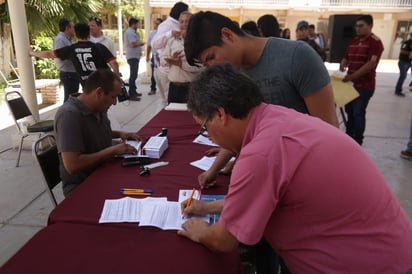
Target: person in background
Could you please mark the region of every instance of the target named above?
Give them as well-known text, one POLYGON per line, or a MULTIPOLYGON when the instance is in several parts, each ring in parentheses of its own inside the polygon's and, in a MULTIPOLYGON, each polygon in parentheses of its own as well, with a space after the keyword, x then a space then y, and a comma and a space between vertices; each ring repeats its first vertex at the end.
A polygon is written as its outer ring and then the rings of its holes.
POLYGON ((95 169, 100 164, 106 160, 116 155, 129 154, 136 154, 137 152, 135 148, 123 142, 128 139, 133 139, 137 140, 138 136, 134 133, 129 133, 118 131, 112 131, 109 120, 107 117, 107 112, 111 105, 115 105, 117 101, 117 97, 120 92, 122 81, 119 76, 107 69, 98 69, 89 76, 84 86, 83 92, 76 97, 72 96, 58 110, 55 117, 55 129, 56 139, 60 162, 60 175, 62 180, 65 197, 87 178, 95 169), (119 144, 112 146, 112 138, 120 138, 124 141, 119 144))
POLYGON ((265 37, 280 37, 280 30, 278 22, 275 16, 274 16, 270 14, 268 14, 261 16, 257 21, 258 31, 259 29, 260 36, 265 37))
POLYGON ((100 43, 110 50, 110 51, 116 58, 117 54, 115 44, 113 40, 109 37, 103 34, 102 29, 102 22, 100 18, 93 16, 89 18, 90 36, 90 41, 96 43, 100 43))
POLYGON ((286 39, 290 39, 290 30, 289 28, 285 28, 282 32, 281 37, 282 38, 286 39))
POLYGON ((157 50, 152 50, 151 46, 151 42, 153 38, 157 32, 158 26, 164 21, 160 18, 158 18, 154 20, 154 29, 150 32, 149 37, 147 42, 146 53, 146 62, 150 62, 151 70, 151 89, 148 95, 154 95, 156 92, 156 83, 154 75, 154 68, 159 66, 160 64, 160 58, 157 50))
POLYGON ((125 32, 124 38, 124 42, 126 49, 126 58, 129 65, 130 70, 129 83, 129 94, 130 100, 135 101, 139 101, 142 94, 137 92, 136 81, 138 77, 139 63, 141 55, 141 47, 145 45, 145 43, 140 41, 139 35, 136 32, 140 25, 140 21, 132 16, 129 20, 129 26, 125 32))
MULTIPOLYGON (((179 21, 178 20, 181 12, 188 11, 188 5, 183 2, 177 2, 171 9, 169 15, 166 20, 162 22, 159 26, 156 34, 153 38, 151 42, 152 49, 158 50, 160 56, 166 45, 168 40, 172 37, 178 38, 181 34, 180 33, 179 21)), ((165 106, 167 103, 167 92, 169 88, 169 82, 168 78, 169 66, 160 66, 154 70, 155 77, 156 83, 162 98, 162 102, 165 106)))
POLYGON ((188 207, 187 200, 181 204, 183 216, 193 215, 203 216, 209 213, 221 213, 219 221, 211 225, 200 218, 190 218, 183 224, 179 234, 205 246, 215 252, 228 252, 234 250, 240 243, 251 245, 256 243, 264 236, 275 250, 285 261, 292 273, 407 273, 412 267, 412 223, 377 167, 364 150, 340 130, 312 117, 284 107, 263 103, 262 94, 255 82, 228 64, 209 67, 190 87, 188 107, 202 131, 207 130, 210 138, 213 142, 237 154, 238 158, 232 172, 228 192, 223 200, 204 202, 194 199, 188 207))
POLYGON ((189 86, 192 81, 199 73, 204 68, 200 66, 192 66, 187 63, 184 51, 184 39, 186 35, 187 27, 192 14, 187 11, 183 11, 179 17, 179 21, 181 37, 177 38, 171 37, 167 43, 160 57, 161 65, 170 67, 168 75, 169 84, 168 99, 168 103, 186 103, 189 86))
POLYGON ((314 41, 321 49, 324 49, 325 47, 324 38, 322 34, 318 33, 315 32, 315 26, 314 24, 310 24, 308 27, 308 37, 309 39, 314 41))
POLYGON ((408 160, 412 160, 412 118, 411 116, 410 124, 410 128, 409 139, 407 145, 406 150, 404 150, 400 152, 400 157, 408 160))
POLYGON ((31 48, 28 55, 40 58, 58 58, 62 60, 71 60, 80 78, 80 82, 83 87, 90 74, 100 68, 109 70, 112 69, 119 76, 119 68, 115 56, 103 45, 99 43, 96 44, 90 41, 90 29, 87 23, 78 23, 74 26, 76 35, 78 42, 68 46, 51 51, 46 51, 34 52, 31 48))
MULTIPOLYGON (((399 56, 398 65, 400 74, 395 88, 395 95, 403 97, 406 95, 402 92, 402 87, 405 80, 406 79, 408 70, 411 68, 412 56, 412 33, 410 33, 409 36, 408 40, 402 42, 399 56)), ((412 86, 412 82, 411 81, 410 87, 412 87, 412 86)), ((411 72, 412 74, 412 69, 411 72)))
MULTIPOLYGON (((79 89, 80 81, 78 73, 77 73, 72 61, 67 59, 64 60, 57 58, 54 59, 56 67, 59 72, 59 78, 63 85, 64 91, 64 103, 68 99, 71 94, 77 93, 79 89)), ((58 34, 54 39, 53 44, 53 50, 59 49, 68 46, 72 46, 72 39, 75 35, 74 24, 71 20, 66 18, 59 19, 59 28, 60 32, 58 34)))
POLYGON ((340 65, 340 71, 348 70, 346 75, 342 81, 347 82, 352 82, 359 95, 356 99, 345 105, 345 109, 347 116, 346 133, 354 139, 358 144, 363 145, 364 133, 366 125, 366 109, 370 99, 374 93, 376 81, 376 68, 379 62, 382 53, 384 49, 382 42, 379 37, 372 33, 373 23, 373 17, 370 15, 361 15, 356 21, 356 36, 349 44, 340 65))
POLYGON ((260 36, 260 34, 257 25, 254 21, 248 21, 241 25, 241 29, 247 33, 254 36, 260 36))
POLYGON ((309 25, 307 21, 302 20, 298 22, 296 32, 296 36, 297 40, 303 41, 305 42, 313 48, 318 54, 321 58, 323 62, 325 62, 327 57, 326 54, 325 50, 320 47, 314 40, 309 39, 309 25))

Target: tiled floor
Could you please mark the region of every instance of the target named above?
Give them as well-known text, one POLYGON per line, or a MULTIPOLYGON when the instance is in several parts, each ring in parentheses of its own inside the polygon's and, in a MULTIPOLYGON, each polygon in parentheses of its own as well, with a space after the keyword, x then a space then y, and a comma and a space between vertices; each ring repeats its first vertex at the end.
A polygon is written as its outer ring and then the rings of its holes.
MULTIPOLYGON (((412 113, 412 92, 406 91, 406 98, 394 97, 394 88, 398 75, 396 61, 385 61, 380 64, 377 79, 377 88, 368 108, 366 136, 363 147, 380 169, 411 219, 412 217, 412 162, 399 158, 399 152, 404 149, 408 138, 410 120, 412 113)), ((6 150, 0 154, 0 266, 11 256, 33 235, 39 230, 46 225, 48 215, 52 208, 52 204, 44 191, 41 175, 29 150, 22 152, 21 167, 15 169, 15 162, 17 154, 16 150, 6 150)), ((112 107, 111 115, 114 119, 113 126, 128 131, 136 131, 141 127, 162 108, 160 95, 148 96, 147 93, 150 89, 148 85, 140 85, 140 91, 144 94, 141 102, 130 102, 122 103, 112 107)), ((9 143, 10 135, 16 132, 14 128, 0 130, 0 153, 9 143)), ((57 106, 53 106, 41 116, 52 117, 57 106)), ((59 201, 63 197, 59 185, 55 191, 59 201)), ((337 69, 336 64, 328 65, 328 69, 332 71, 337 69)), ((409 75, 404 85, 411 80, 409 75)))

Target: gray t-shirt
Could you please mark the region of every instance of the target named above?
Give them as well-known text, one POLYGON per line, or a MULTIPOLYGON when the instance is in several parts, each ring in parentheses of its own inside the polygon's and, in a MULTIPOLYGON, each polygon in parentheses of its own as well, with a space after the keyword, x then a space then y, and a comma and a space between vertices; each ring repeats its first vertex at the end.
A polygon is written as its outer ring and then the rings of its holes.
POLYGON ((101 118, 99 121, 89 109, 80 102, 76 97, 70 96, 68 100, 58 110, 55 117, 55 129, 57 145, 60 161, 60 174, 63 184, 63 190, 66 185, 73 184, 80 184, 94 171, 95 167, 72 174, 69 174, 64 167, 60 152, 80 152, 83 154, 89 154, 97 152, 112 145, 112 132, 109 120, 106 113, 101 113, 101 118))
POLYGON ((331 81, 327 70, 322 61, 314 50, 304 42, 270 37, 257 64, 251 68, 246 68, 242 70, 255 81, 261 90, 265 102, 267 103, 285 106, 296 110, 303 113, 309 113, 303 98, 312 94, 325 86, 331 81))
MULTIPOLYGON (((59 32, 57 36, 54 39, 53 44, 53 48, 54 50, 62 48, 68 46, 72 45, 72 43, 71 38, 67 36, 64 32, 59 32)), ((75 68, 71 60, 65 59, 67 60, 58 59, 60 58, 56 58, 54 59, 56 66, 57 70, 60 72, 76 72, 75 68)))

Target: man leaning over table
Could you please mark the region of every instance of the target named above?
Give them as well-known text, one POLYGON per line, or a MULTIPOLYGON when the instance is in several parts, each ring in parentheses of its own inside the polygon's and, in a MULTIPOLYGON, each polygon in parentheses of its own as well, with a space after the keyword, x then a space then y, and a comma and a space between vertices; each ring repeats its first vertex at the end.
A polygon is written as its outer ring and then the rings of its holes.
POLYGON ((117 102, 117 97, 121 89, 121 81, 120 77, 111 71, 106 69, 99 69, 91 74, 85 83, 84 88, 82 93, 76 97, 72 96, 58 109, 55 118, 55 130, 60 162, 60 174, 63 185, 63 192, 65 197, 80 184, 104 161, 116 155, 129 154, 136 154, 137 152, 134 147, 122 142, 116 145, 112 145, 112 138, 121 138, 124 142, 127 139, 139 139, 135 133, 129 133, 118 131, 112 131, 107 114, 108 109, 117 102))
POLYGON ((338 129, 315 118, 284 107, 264 103, 258 86, 246 76, 227 64, 208 68, 191 86, 188 101, 188 107, 203 131, 207 130, 212 141, 238 154, 238 159, 233 169, 228 192, 224 200, 205 203, 194 199, 188 208, 183 201, 183 215, 221 212, 219 222, 211 225, 198 218, 192 218, 183 224, 184 230, 177 232, 215 251, 224 252, 234 250, 240 242, 249 245, 255 244, 264 236, 275 250, 283 258, 291 273, 405 273, 412 268, 412 224, 374 163, 356 142, 338 129))

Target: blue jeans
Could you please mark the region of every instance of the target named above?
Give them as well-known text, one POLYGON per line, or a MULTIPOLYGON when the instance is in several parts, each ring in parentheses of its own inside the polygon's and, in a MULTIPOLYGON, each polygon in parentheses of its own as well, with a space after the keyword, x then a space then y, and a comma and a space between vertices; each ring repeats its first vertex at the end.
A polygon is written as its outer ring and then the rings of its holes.
POLYGON ((411 63, 412 62, 408 61, 399 60, 398 63, 400 74, 396 85, 395 92, 399 94, 400 93, 402 92, 402 87, 405 80, 407 76, 407 73, 410 67, 411 67, 411 63))
POLYGON ((151 91, 156 91, 156 82, 154 76, 154 58, 152 55, 151 60, 151 84, 150 88, 151 86, 151 91))
POLYGON ((410 131, 409 140, 407 146, 407 150, 411 152, 412 152, 412 117, 411 115, 410 126, 410 131))
POLYGON ((366 125, 366 109, 370 99, 374 95, 374 90, 357 90, 359 94, 359 97, 349 103, 345 105, 345 109, 347 116, 346 133, 354 139, 358 144, 362 145, 364 137, 364 133, 366 125))
POLYGON ((64 89, 64 102, 68 99, 71 94, 73 94, 78 93, 80 82, 79 75, 75 72, 60 72, 60 73, 59 77, 63 85, 64 89))
POLYGON ((130 68, 129 87, 129 96, 133 97, 137 96, 137 91, 136 82, 138 75, 139 63, 139 59, 135 58, 134 58, 126 60, 128 63, 130 68))

